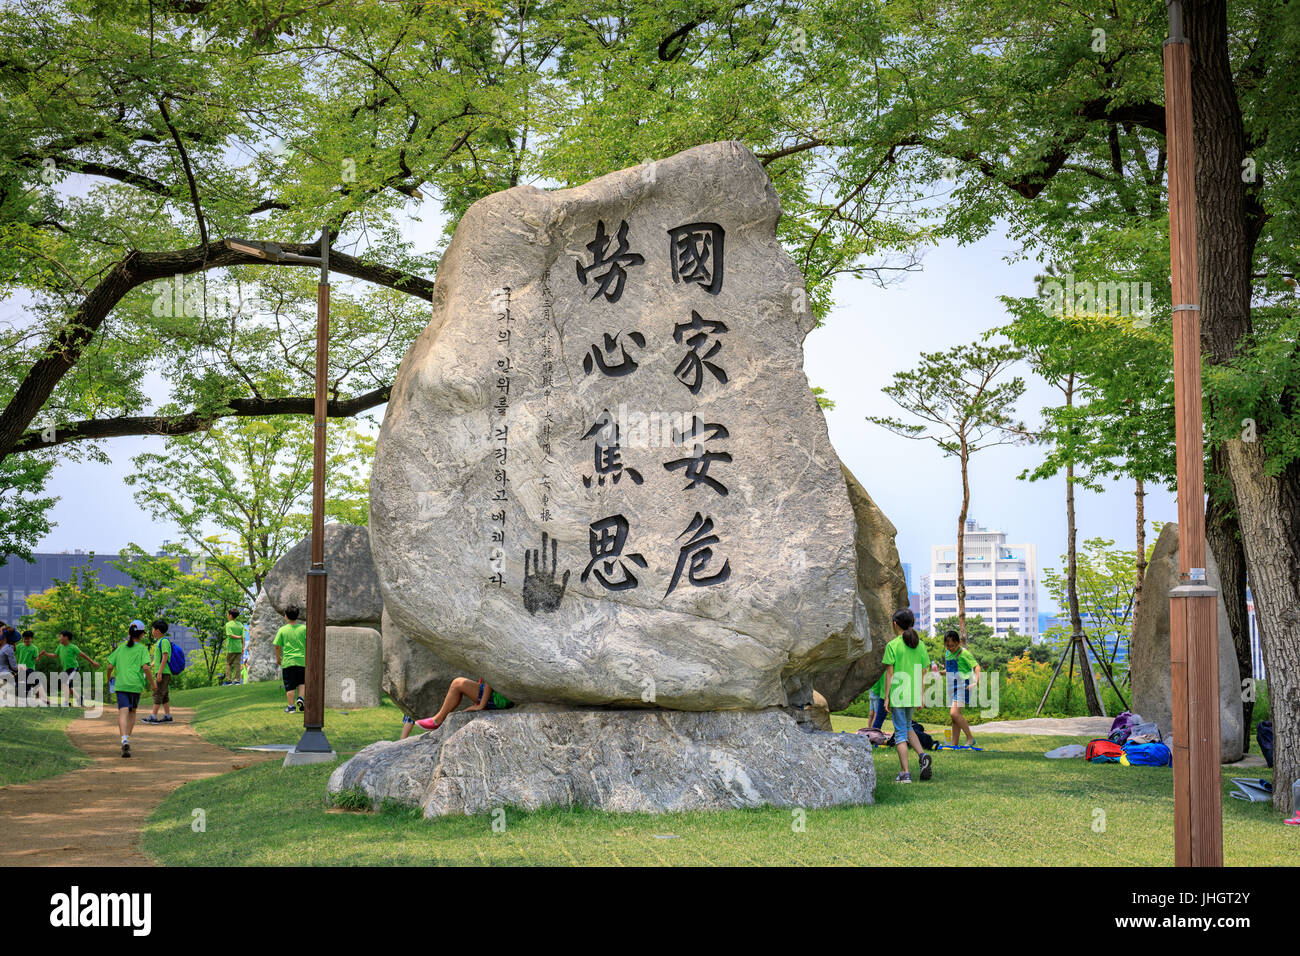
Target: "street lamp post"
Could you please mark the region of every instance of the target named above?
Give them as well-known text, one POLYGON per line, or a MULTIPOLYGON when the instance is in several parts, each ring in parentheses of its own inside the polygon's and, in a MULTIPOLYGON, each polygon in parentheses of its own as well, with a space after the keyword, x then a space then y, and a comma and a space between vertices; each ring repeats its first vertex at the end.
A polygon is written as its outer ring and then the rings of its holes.
POLYGON ((1181 2, 1169 0, 1169 36, 1163 49, 1167 140, 1174 354, 1177 491, 1180 583, 1170 594, 1170 630, 1175 832, 1175 863, 1179 866, 1223 866, 1222 843, 1217 592, 1206 579, 1206 557, 1200 332, 1193 137, 1189 46, 1183 31, 1181 2))
POLYGON ((278 244, 229 238, 223 241, 227 248, 273 262, 319 265, 314 411, 311 564, 306 576, 306 708, 304 716, 304 731, 294 750, 286 756, 285 765, 320 762, 334 759, 336 755, 324 733, 324 686, 327 579, 324 550, 324 514, 329 324, 329 229, 323 227, 320 242, 320 257, 306 256, 284 251, 278 244))

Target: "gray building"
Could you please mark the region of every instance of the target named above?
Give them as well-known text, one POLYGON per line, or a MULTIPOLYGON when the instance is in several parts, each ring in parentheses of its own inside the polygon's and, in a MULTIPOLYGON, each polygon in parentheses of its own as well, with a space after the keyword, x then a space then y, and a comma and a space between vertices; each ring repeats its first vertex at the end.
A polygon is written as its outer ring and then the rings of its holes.
MULTIPOLYGON (((135 585, 129 575, 115 567, 114 562, 122 562, 121 554, 91 554, 83 550, 69 552, 47 553, 34 553, 31 564, 15 556, 0 566, 0 620, 17 627, 22 616, 32 611, 27 602, 29 596, 43 593, 59 581, 69 581, 75 570, 87 567, 95 571, 101 585, 107 587, 122 585, 130 587, 135 585)), ((169 633, 187 652, 198 649, 198 641, 185 627, 172 627, 169 633)), ((127 625, 130 621, 123 621, 123 635, 127 625)))

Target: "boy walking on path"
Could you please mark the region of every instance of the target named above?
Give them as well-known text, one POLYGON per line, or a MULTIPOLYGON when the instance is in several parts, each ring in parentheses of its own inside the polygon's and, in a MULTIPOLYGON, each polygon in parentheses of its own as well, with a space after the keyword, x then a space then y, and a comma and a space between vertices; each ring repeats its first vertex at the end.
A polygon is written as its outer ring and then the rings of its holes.
POLYGON ((232 608, 227 610, 227 621, 224 626, 226 641, 225 651, 226 663, 225 679, 221 686, 228 686, 240 683, 240 672, 245 643, 245 627, 238 619, 238 611, 232 608))
POLYGON ((288 704, 285 709, 286 714, 305 710, 304 698, 306 630, 305 623, 299 621, 300 609, 293 604, 285 609, 286 624, 279 628, 273 642, 278 666, 282 669, 282 681, 288 704))
POLYGON ((170 711, 169 685, 172 674, 171 666, 172 646, 171 641, 167 638, 168 624, 165 620, 159 620, 152 623, 151 634, 153 649, 151 659, 156 678, 153 689, 153 708, 150 716, 144 718, 143 722, 154 724, 173 721, 170 711), (158 713, 161 706, 165 715, 160 719, 158 713))
POLYGON ((43 651, 38 655, 38 661, 47 656, 57 660, 61 675, 59 681, 63 689, 61 695, 66 693, 69 706, 76 706, 76 698, 75 685, 80 661, 85 660, 93 669, 98 667, 97 663, 84 653, 76 644, 72 643, 73 633, 67 629, 59 632, 57 648, 55 652, 43 651))
POLYGON ((887 644, 882 661, 886 665, 885 680, 894 728, 894 739, 901 767, 895 782, 912 783, 907 753, 909 746, 917 752, 920 766, 920 779, 924 781, 931 778, 931 756, 925 753, 915 732, 912 728, 914 710, 922 703, 923 678, 929 664, 928 654, 914 627, 914 614, 906 607, 895 612, 891 623, 897 636, 887 644))
POLYGON ((117 646, 107 657, 106 679, 117 681, 114 686, 118 711, 118 724, 121 735, 122 757, 128 759, 131 755, 129 738, 135 723, 140 697, 146 686, 153 687, 155 683, 150 663, 150 650, 143 640, 144 624, 137 620, 129 625, 127 641, 117 646))

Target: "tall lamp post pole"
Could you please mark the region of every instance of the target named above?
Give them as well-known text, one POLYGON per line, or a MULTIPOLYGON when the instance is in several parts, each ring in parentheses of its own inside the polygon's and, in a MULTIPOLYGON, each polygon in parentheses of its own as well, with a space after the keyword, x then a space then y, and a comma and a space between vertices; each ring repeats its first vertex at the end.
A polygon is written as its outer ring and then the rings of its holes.
POLYGON ((1176 865, 1202 867, 1223 865, 1222 840, 1217 594, 1206 578, 1203 428, 1195 183, 1189 46, 1183 30, 1181 1, 1168 2, 1169 34, 1163 49, 1168 166, 1172 299, 1180 585, 1170 592, 1170 633, 1176 865))
POLYGON ((321 236, 319 257, 305 256, 285 251, 276 243, 231 239, 223 240, 227 248, 273 262, 319 265, 314 411, 311 564, 306 576, 306 695, 303 733, 294 751, 286 756, 286 764, 317 762, 332 759, 336 756, 324 733, 324 686, 327 583, 324 549, 324 516, 329 324, 329 227, 323 227, 321 236))

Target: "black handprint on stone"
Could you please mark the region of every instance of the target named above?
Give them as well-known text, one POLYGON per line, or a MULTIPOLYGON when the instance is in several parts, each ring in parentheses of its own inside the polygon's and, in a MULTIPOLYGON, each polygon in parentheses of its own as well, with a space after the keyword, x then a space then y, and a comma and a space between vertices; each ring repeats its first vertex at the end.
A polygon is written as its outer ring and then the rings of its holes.
POLYGON ((525 608, 534 616, 538 610, 554 612, 558 607, 565 592, 571 571, 566 570, 559 584, 554 581, 557 568, 557 540, 550 539, 551 550, 549 570, 546 555, 548 534, 543 531, 541 549, 525 550, 525 570, 522 594, 525 608))

